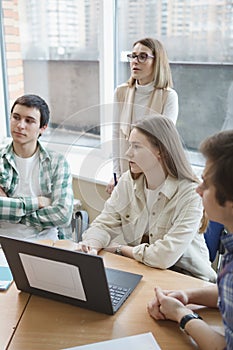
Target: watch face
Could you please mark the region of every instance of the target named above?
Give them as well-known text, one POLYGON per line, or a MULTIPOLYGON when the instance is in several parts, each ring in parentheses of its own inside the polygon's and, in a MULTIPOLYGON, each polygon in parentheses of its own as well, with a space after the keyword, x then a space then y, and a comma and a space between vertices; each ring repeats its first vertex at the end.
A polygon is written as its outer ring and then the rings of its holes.
POLYGON ((119 245, 116 249, 116 254, 121 255, 122 254, 121 250, 121 246, 119 245))

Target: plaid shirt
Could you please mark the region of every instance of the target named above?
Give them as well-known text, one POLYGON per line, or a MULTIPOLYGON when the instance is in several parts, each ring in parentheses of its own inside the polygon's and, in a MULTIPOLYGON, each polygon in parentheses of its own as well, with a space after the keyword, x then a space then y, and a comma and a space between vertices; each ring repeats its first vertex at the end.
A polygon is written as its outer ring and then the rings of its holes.
POLYGON ((45 196, 52 199, 50 206, 39 209, 37 197, 14 197, 14 193, 17 187, 19 180, 19 175, 16 166, 12 143, 0 151, 0 185, 8 197, 0 197, 0 220, 16 223, 24 224, 27 226, 36 228, 38 232, 53 227, 67 226, 71 220, 73 208, 73 201, 72 178, 68 163, 62 155, 45 149, 38 140, 39 152, 39 180, 41 192, 40 196, 45 196))
POLYGON ((230 233, 223 236, 221 240, 224 246, 226 252, 225 253, 222 262, 223 268, 218 278, 219 300, 219 308, 222 315, 224 326, 225 331, 226 349, 233 349, 233 234, 230 233))

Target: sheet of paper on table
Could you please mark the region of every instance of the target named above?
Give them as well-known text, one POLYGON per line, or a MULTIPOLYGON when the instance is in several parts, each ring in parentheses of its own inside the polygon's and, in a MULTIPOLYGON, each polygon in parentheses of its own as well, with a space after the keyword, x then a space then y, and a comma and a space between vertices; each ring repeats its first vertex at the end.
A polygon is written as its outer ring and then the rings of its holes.
POLYGON ((64 349, 62 350, 114 350, 131 349, 131 348, 135 350, 161 350, 161 349, 153 336, 151 332, 147 333, 132 336, 115 339, 91 344, 64 349))
POLYGON ((12 275, 4 254, 1 248, 0 249, 0 291, 4 291, 7 290, 13 281, 13 277, 12 275))
POLYGON ((8 266, 8 264, 2 249, 0 245, 0 266, 8 266))

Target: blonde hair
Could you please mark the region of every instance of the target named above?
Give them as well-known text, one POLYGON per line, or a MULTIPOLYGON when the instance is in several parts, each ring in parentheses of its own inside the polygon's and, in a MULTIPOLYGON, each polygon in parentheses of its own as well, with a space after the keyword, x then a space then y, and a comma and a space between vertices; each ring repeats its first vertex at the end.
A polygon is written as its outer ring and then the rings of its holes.
MULTIPOLYGON (((200 182, 198 178, 194 173, 192 169, 191 165, 187 158, 185 154, 184 148, 182 144, 181 138, 173 122, 168 118, 159 114, 155 114, 140 121, 136 124, 132 125, 132 128, 135 128, 145 135, 152 146, 158 147, 161 157, 162 164, 165 172, 171 176, 180 180, 185 179, 195 182, 199 184, 200 182)), ((205 214, 204 210, 200 225, 199 233, 204 233, 208 224, 208 220, 205 214)), ((141 174, 135 174, 131 173, 132 178, 136 180, 141 174)))
MULTIPOLYGON (((162 43, 155 39, 151 38, 145 38, 134 42, 133 47, 137 44, 139 43, 147 47, 151 50, 154 57, 154 87, 160 89, 168 88, 172 88, 173 86, 172 76, 170 67, 166 51, 162 44, 162 43)), ((131 88, 135 83, 136 80, 132 77, 128 80, 128 83, 131 88)))
POLYGON ((181 179, 187 179, 191 181, 199 183, 197 176, 193 172, 191 165, 186 157, 180 136, 173 122, 168 118, 164 116, 155 114, 154 116, 147 117, 136 124, 132 126, 132 127, 137 129, 146 136, 149 142, 153 145, 159 149, 164 170, 168 174, 176 178, 181 179))

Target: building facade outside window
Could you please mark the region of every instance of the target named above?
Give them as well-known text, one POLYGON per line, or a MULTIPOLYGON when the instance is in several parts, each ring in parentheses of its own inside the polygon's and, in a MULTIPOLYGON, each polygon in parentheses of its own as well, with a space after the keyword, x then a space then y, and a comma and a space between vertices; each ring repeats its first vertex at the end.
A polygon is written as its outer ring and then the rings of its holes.
MULTIPOLYGON (((45 141, 55 144, 65 144, 69 147, 79 146, 98 149, 106 154, 106 158, 111 157, 111 105, 114 89, 117 85, 127 80, 130 74, 126 56, 135 41, 147 36, 155 37, 163 43, 167 50, 172 70, 175 89, 179 96, 179 114, 177 125, 186 146, 192 156, 192 162, 198 165, 203 164, 197 153, 198 146, 203 138, 223 128, 231 128, 233 116, 233 0, 146 0, 142 1, 124 0, 7 0, 3 0, 1 4, 3 44, 0 51, 5 51, 6 68, 1 61, 1 77, 6 76, 5 93, 5 102, 9 108, 17 97, 25 93, 35 93, 45 98, 51 109, 51 122, 49 130, 45 135, 45 141)), ((1 138, 7 135, 7 126, 1 133, 1 138)), ((1 115, 3 124, 8 116, 1 115)), ((4 95, 0 88, 0 95, 4 95)))

